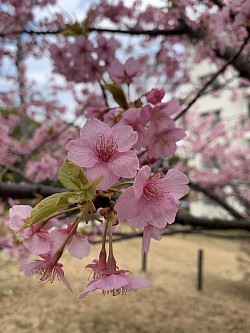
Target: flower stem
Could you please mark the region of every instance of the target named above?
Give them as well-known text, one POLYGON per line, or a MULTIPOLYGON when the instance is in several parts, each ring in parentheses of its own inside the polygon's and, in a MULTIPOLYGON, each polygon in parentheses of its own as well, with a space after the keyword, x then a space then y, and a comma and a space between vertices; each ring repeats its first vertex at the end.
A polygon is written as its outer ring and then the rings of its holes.
POLYGON ((102 250, 105 250, 105 246, 107 234, 107 231, 109 224, 107 220, 106 223, 103 236, 102 245, 102 250))
POLYGON ((56 252, 51 260, 57 262, 60 258, 61 257, 65 247, 77 229, 78 225, 81 220, 84 213, 85 212, 81 212, 77 218, 76 219, 72 228, 69 233, 67 237, 61 246, 56 252))

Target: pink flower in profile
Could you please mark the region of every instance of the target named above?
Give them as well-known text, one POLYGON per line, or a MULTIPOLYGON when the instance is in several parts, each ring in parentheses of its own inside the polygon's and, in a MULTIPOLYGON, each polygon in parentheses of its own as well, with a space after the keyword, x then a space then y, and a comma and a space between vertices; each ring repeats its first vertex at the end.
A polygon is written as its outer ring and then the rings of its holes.
MULTIPOLYGON (((87 239, 80 232, 76 231, 73 234, 66 245, 66 247, 72 256, 76 258, 81 259, 88 256, 90 251, 90 245, 87 239)), ((51 253, 55 253, 63 244, 67 238, 72 229, 74 225, 70 223, 68 219, 67 221, 68 227, 63 229, 54 229, 50 234, 50 238, 53 244, 51 251, 51 253)))
POLYGON ((117 84, 128 83, 128 84, 132 82, 134 77, 136 77, 141 71, 141 64, 139 60, 136 60, 131 57, 126 60, 126 61, 124 65, 123 65, 116 59, 112 62, 109 68, 109 73, 112 78, 117 84))
POLYGON ((151 89, 151 91, 146 94, 147 101, 152 104, 155 105, 161 102, 162 98, 164 97, 165 93, 163 89, 157 89, 153 88, 155 89, 151 89))
POLYGON ((147 280, 142 277, 138 276, 131 276, 119 273, 115 273, 117 274, 112 274, 104 276, 100 279, 90 281, 84 291, 80 293, 79 298, 83 298, 87 296, 89 292, 94 291, 98 289, 102 291, 104 295, 105 293, 110 294, 114 296, 119 295, 125 295, 127 291, 136 291, 139 289, 146 288, 150 286, 150 284, 147 280))
POLYGON ((94 291, 98 289, 102 290, 103 294, 109 293, 114 296, 121 294, 124 295, 128 291, 135 291, 139 289, 150 287, 150 283, 142 277, 125 275, 128 271, 126 270, 119 270, 117 266, 114 258, 106 262, 106 251, 101 250, 99 257, 99 260, 95 260, 92 264, 87 265, 86 267, 91 268, 93 273, 93 280, 89 282, 89 283, 82 293, 80 293, 79 298, 83 298, 87 296, 90 291, 94 291))
POLYGON ((58 263, 56 256, 51 257, 50 253, 47 255, 41 255, 42 260, 22 261, 20 264, 20 271, 24 271, 25 275, 30 276, 36 274, 41 274, 42 276, 40 280, 44 282, 50 282, 52 283, 55 279, 56 278, 60 281, 62 281, 71 292, 73 290, 72 289, 69 283, 64 274, 64 272, 62 268, 63 266, 62 264, 58 263))
POLYGON ((69 160, 86 169, 86 175, 89 181, 96 179, 102 175, 104 178, 97 187, 98 189, 105 190, 114 184, 120 177, 131 178, 135 176, 136 172, 139 168, 139 162, 136 153, 131 149, 138 139, 138 134, 129 126, 116 126, 112 128, 95 118, 93 119, 88 119, 82 129, 80 135, 80 139, 72 140, 66 145, 69 160))
MULTIPOLYGON (((123 192, 118 199, 114 207, 117 212, 117 218, 121 220, 127 220, 128 224, 135 227, 146 227, 150 226, 155 228, 145 229, 146 234, 144 241, 145 244, 149 244, 148 235, 153 236, 153 238, 160 239, 161 229, 165 228, 167 224, 173 223, 179 207, 179 199, 183 196, 188 193, 189 189, 187 185, 189 181, 186 175, 179 171, 171 168, 163 179, 158 173, 151 177, 151 170, 149 166, 144 166, 139 171, 135 179, 134 185, 123 192)), ((149 245, 145 245, 144 249, 148 249, 149 245)))
MULTIPOLYGON (((52 243, 49 238, 48 232, 42 229, 43 224, 39 223, 35 225, 27 228, 20 233, 23 238, 23 243, 32 253, 37 254, 44 254, 50 251, 52 243)), ((26 220, 30 215, 33 208, 27 205, 14 205, 10 210, 10 215, 9 226, 12 230, 17 231, 23 226, 26 220)))

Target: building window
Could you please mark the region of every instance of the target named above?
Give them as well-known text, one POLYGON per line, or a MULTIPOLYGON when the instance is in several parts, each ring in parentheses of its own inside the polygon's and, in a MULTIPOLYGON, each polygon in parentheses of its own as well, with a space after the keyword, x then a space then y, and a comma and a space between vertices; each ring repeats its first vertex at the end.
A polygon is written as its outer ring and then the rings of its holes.
POLYGON ((206 117, 212 114, 213 115, 213 119, 211 121, 211 129, 213 129, 219 122, 221 120, 220 115, 221 110, 214 110, 216 111, 211 111, 202 113, 201 115, 202 117, 206 117))

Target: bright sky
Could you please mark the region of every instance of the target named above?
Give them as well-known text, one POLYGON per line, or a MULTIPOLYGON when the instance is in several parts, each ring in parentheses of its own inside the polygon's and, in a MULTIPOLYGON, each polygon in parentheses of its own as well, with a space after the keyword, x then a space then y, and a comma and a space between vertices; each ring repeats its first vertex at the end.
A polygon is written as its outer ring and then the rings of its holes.
MULTIPOLYGON (((45 89, 52 69, 52 65, 50 60, 45 57, 41 59, 35 59, 30 57, 25 60, 27 71, 27 75, 30 80, 34 80, 41 87, 41 91, 47 91, 43 89, 45 89)), ((87 11, 92 4, 99 2, 99 0, 58 0, 58 11, 63 12, 68 19, 73 22, 77 20, 80 21, 84 19, 87 11)), ((46 10, 38 10, 35 14, 40 17, 50 15, 57 10, 52 6, 48 6, 46 10)), ((69 110, 71 109, 74 102, 69 94, 63 93, 62 98, 63 102, 68 106, 69 110)), ((4 91, 8 90, 8 82, 3 82, 3 80, 0 84, 0 91, 4 91)), ((64 81, 63 77, 59 75, 56 75, 57 82, 60 83, 64 81)), ((162 0, 154 0, 154 5, 162 6, 162 0)), ((152 4, 152 1, 148 0, 143 0, 143 5, 147 6, 148 4, 152 4)), ((131 0, 125 0, 126 5, 130 5, 135 1, 131 0)), ((4 67, 8 71, 12 70, 9 68, 7 63, 4 67)), ((126 43, 126 36, 122 37, 122 42, 126 43)), ((69 120, 72 120, 69 115, 69 120)))

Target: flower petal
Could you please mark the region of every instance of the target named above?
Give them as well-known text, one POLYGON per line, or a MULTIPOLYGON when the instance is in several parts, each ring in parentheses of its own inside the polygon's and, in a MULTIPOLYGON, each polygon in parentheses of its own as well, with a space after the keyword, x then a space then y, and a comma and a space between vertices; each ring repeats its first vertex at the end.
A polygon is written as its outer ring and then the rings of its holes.
POLYGON ((88 256, 90 251, 90 245, 88 241, 82 236, 83 237, 76 236, 78 235, 73 235, 71 239, 69 245, 68 243, 67 247, 69 251, 73 257, 81 259, 88 256))
POLYGON ((151 286, 150 282, 148 281, 144 278, 140 276, 127 276, 128 279, 129 277, 129 283, 126 287, 126 290, 129 291, 135 291, 139 289, 147 288, 151 286))
POLYGON ((139 208, 139 204, 138 206, 139 201, 134 197, 134 192, 132 187, 131 187, 127 189, 120 195, 120 196, 116 202, 114 208, 117 212, 117 218, 121 220, 125 220, 133 218, 137 216, 138 214, 139 208))
POLYGON ((126 286, 129 282, 127 278, 127 276, 118 274, 112 274, 110 275, 109 275, 97 280, 96 283, 97 288, 102 290, 105 291, 111 291, 117 289, 119 289, 126 286))
POLYGON ((111 170, 108 169, 107 164, 108 163, 98 163, 93 167, 89 169, 86 169, 86 175, 89 181, 92 181, 96 179, 101 176, 105 177, 104 178, 97 186, 97 189, 106 190, 112 186, 113 184, 117 182, 117 181, 120 177, 119 176, 114 174, 111 170))
POLYGON ((144 252, 147 253, 149 250, 151 239, 152 229, 153 227, 149 225, 144 228, 143 236, 143 240, 142 247, 144 252))
POLYGON ((147 221, 144 220, 141 215, 139 215, 134 218, 130 219, 127 221, 129 225, 136 228, 139 227, 144 227, 148 225, 147 221))
POLYGON ((33 234, 32 236, 28 238, 24 238, 23 242, 26 247, 33 253, 36 254, 44 254, 50 251, 51 246, 51 242, 48 237, 50 236, 43 233, 42 234, 38 232, 38 233, 33 234))
POLYGON ((54 254, 62 245, 66 239, 68 235, 68 233, 63 231, 64 230, 59 230, 55 229, 50 232, 50 239, 52 243, 51 253, 54 254))
POLYGON ((176 214, 178 210, 179 206, 172 196, 168 194, 167 196, 166 194, 162 200, 161 205, 151 205, 151 209, 153 218, 150 222, 150 224, 158 228, 163 228, 168 224, 172 224, 175 220, 176 214))
POLYGON ((135 198, 139 198, 142 196, 143 190, 144 187, 146 183, 150 176, 151 172, 151 171, 150 167, 146 165, 147 166, 143 166, 139 171, 135 179, 133 188, 134 190, 135 198))
POLYGON ((148 201, 143 198, 142 197, 140 201, 139 212, 143 219, 147 221, 148 223, 154 218, 152 212, 152 206, 149 201, 148 201))
POLYGON ((21 261, 20 264, 19 269, 22 273, 22 271, 26 274, 24 275, 30 276, 38 273, 36 269, 44 264, 44 260, 33 260, 31 261, 21 261))
POLYGON ((79 139, 69 141, 67 145, 66 144, 66 148, 68 151, 68 159, 80 166, 88 168, 93 167, 98 161, 98 157, 95 153, 93 148, 89 147, 88 146, 88 142, 87 142, 81 138, 79 139))
POLYGON ((112 129, 114 140, 116 143, 118 147, 118 151, 120 152, 124 152, 127 151, 132 148, 133 145, 137 142, 138 138, 138 134, 135 130, 134 132, 132 127, 127 125, 122 125, 124 126, 117 126, 113 128, 112 129))
POLYGON ((133 178, 136 174, 136 172, 139 168, 139 161, 137 156, 135 152, 131 150, 121 153, 115 153, 115 154, 112 158, 112 160, 107 163, 108 169, 114 174, 120 177, 129 178, 133 178))
POLYGON ((170 140, 176 142, 182 139, 186 136, 186 134, 184 130, 180 128, 174 128, 170 129, 167 133, 167 137, 169 141, 170 140))
POLYGON ((73 291, 69 282, 65 276, 64 273, 63 269, 61 267, 55 266, 55 269, 59 278, 72 293, 73 291))
POLYGON ((167 173, 165 177, 163 178, 164 184, 165 189, 172 195, 175 200, 178 200, 189 192, 189 187, 185 184, 189 184, 189 180, 187 176, 183 173, 178 170, 174 169, 170 169, 167 173))
POLYGON ((9 215, 10 213, 10 218, 8 222, 8 224, 11 229, 15 231, 19 230, 23 225, 25 223, 25 219, 29 216, 30 216, 32 209, 33 208, 27 205, 14 205, 11 209, 10 207, 9 215))
POLYGON ((99 140, 101 136, 104 136, 105 140, 112 136, 112 131, 110 127, 101 121, 95 118, 92 119, 88 119, 82 128, 80 134, 81 138, 85 139, 90 143, 95 145, 98 140, 99 140))
POLYGON ((96 286, 96 282, 98 281, 93 280, 89 282, 87 286, 79 295, 79 299, 81 299, 87 296, 89 292, 94 291, 99 288, 96 286))

